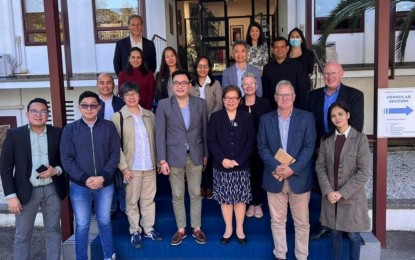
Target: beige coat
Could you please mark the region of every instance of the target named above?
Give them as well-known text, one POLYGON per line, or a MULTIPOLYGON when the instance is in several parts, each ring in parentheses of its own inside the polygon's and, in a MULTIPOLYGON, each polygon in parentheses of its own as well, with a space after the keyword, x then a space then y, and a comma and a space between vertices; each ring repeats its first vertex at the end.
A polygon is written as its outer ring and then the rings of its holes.
POLYGON ((370 220, 368 214, 367 199, 364 187, 371 174, 370 169, 371 156, 367 137, 363 134, 358 132, 353 128, 351 128, 343 147, 340 157, 338 176, 339 191, 342 197, 337 203, 337 219, 335 219, 335 204, 331 204, 326 197, 328 193, 334 191, 334 154, 335 134, 322 141, 320 147, 318 158, 316 164, 316 170, 318 179, 322 194, 322 205, 320 219, 321 224, 335 230, 350 232, 358 232, 370 230, 370 220))
MULTIPOLYGON (((222 100, 222 88, 220 83, 217 79, 213 84, 207 84, 205 88, 205 99, 207 104, 208 118, 210 118, 210 115, 214 112, 221 110, 223 105, 222 100)), ((197 85, 193 85, 190 91, 190 95, 200 97, 200 87, 197 85)))
MULTIPOLYGON (((123 116, 123 151, 121 151, 120 161, 118 167, 121 171, 127 168, 131 168, 133 161, 135 146, 134 120, 128 109, 126 105, 120 110, 123 116)), ((150 111, 141 107, 140 106, 144 124, 149 138, 151 157, 154 169, 157 165, 156 159, 155 136, 155 119, 154 114, 150 111)), ((115 113, 111 118, 111 120, 115 125, 119 134, 121 130, 120 123, 120 113, 115 113)))

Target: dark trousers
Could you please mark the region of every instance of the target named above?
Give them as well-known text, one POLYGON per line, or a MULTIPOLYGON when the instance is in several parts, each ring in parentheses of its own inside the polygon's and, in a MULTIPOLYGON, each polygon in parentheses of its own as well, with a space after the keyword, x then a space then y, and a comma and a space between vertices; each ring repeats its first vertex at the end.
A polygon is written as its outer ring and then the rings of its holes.
POLYGON ((201 187, 207 189, 213 189, 213 160, 211 156, 209 156, 208 159, 207 164, 202 174, 202 178, 201 187))
POLYGON ((359 260, 360 256, 360 246, 361 248, 360 240, 360 236, 359 232, 346 232, 334 230, 331 230, 332 251, 334 258, 334 260, 340 260, 342 259, 343 247, 343 240, 342 242, 343 233, 347 233, 349 240, 349 259, 352 260, 359 260))
POLYGON ((262 204, 265 196, 265 192, 262 187, 263 172, 264 166, 263 168, 263 163, 256 150, 255 150, 251 156, 251 182, 252 198, 251 205, 258 205, 262 204))

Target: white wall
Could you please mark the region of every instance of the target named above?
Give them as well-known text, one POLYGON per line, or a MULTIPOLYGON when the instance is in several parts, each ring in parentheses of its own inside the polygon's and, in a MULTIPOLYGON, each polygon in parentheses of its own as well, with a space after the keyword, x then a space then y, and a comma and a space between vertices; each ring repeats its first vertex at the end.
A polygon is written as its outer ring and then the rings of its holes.
MULTIPOLYGON (((96 44, 94 37, 92 2, 83 0, 73 0, 68 1, 73 73, 89 73, 112 72, 113 68, 112 62, 115 43, 96 44)), ((6 53, 11 54, 15 60, 18 56, 15 40, 16 35, 21 37, 22 64, 13 71, 17 73, 22 72, 30 75, 49 74, 46 46, 24 46, 24 40, 21 1, 13 0, 0 0, 0 54, 6 53)), ((374 63, 374 10, 366 12, 365 18, 365 33, 331 34, 328 40, 336 42, 339 63, 347 64, 374 63)), ((166 44, 177 49, 176 13, 174 0, 147 0, 146 5, 146 18, 145 25, 147 33, 147 38, 151 39, 155 33, 168 40, 166 44), (169 4, 173 7, 173 34, 170 33, 169 4)), ((305 24, 305 0, 279 0, 278 13, 279 25, 278 32, 285 37, 291 29, 305 24)), ((415 41, 415 32, 411 32, 408 40, 405 61, 415 62, 415 51, 412 47, 415 41)), ((313 35, 313 42, 318 41, 319 35, 313 35)), ((247 28, 244 23, 245 34, 247 28)), ((156 61, 160 63, 160 56, 156 61)))

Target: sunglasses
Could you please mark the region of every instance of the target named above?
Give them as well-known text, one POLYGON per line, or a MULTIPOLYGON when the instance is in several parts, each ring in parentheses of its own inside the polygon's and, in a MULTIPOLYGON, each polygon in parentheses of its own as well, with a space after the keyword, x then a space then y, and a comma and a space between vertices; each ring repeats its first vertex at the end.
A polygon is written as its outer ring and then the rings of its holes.
POLYGON ((80 104, 80 106, 81 108, 86 110, 89 109, 93 110, 97 109, 99 105, 97 104, 80 104))

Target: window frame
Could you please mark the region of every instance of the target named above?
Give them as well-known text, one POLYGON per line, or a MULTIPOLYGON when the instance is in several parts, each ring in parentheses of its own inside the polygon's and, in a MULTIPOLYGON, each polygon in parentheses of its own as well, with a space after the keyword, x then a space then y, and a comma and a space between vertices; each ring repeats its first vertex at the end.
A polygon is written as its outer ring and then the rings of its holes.
MULTIPOLYGON (((345 22, 349 24, 348 28, 338 28, 336 27, 331 33, 339 34, 354 33, 361 33, 365 32, 365 26, 364 24, 365 14, 363 14, 359 21, 358 25, 359 26, 354 29, 353 29, 349 27, 352 22, 352 18, 348 18, 343 20, 342 22, 345 22)), ((323 23, 328 20, 328 17, 326 16, 317 17, 316 14, 316 7, 317 1, 314 1, 314 24, 313 22, 314 28, 314 34, 321 34, 322 32, 320 24, 323 23)))
MULTIPOLYGON (((395 31, 401 31, 401 24, 399 24, 399 20, 404 17, 410 12, 408 11, 397 11, 396 9, 395 14, 395 31)), ((411 31, 415 30, 415 22, 411 27, 411 31)))
MULTIPOLYGON (((92 2, 92 14, 93 18, 94 34, 95 43, 98 44, 114 43, 121 39, 103 40, 99 39, 98 36, 99 32, 104 31, 128 30, 128 26, 112 27, 97 27, 96 14, 96 0, 91 0, 92 2)), ((144 11, 142 10, 145 10, 145 0, 136 0, 138 5, 138 15, 140 15, 143 19, 144 22, 145 20, 144 11)), ((145 26, 143 29, 143 37, 145 34, 145 26)))
MULTIPOLYGON (((36 42, 30 41, 30 35, 33 34, 40 33, 44 33, 46 36, 46 20, 45 23, 45 28, 43 29, 29 29, 27 28, 26 19, 26 5, 25 0, 21 0, 22 14, 23 22, 23 26, 24 36, 25 46, 46 46, 48 42, 36 42)), ((59 21, 60 25, 62 24, 60 27, 63 27, 62 14, 60 10, 59 15, 59 21)), ((63 28, 60 28, 60 34, 64 36, 64 33, 63 28)), ((64 39, 61 39, 61 45, 65 44, 64 43, 64 39)), ((42 12, 45 14, 45 11, 42 12)))

